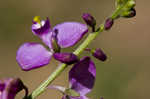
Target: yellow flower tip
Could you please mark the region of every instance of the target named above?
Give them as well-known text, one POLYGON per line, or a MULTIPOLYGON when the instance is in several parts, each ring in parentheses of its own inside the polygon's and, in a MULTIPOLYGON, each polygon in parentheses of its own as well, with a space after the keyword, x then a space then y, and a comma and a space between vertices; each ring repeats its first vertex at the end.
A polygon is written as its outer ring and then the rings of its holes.
POLYGON ((41 24, 41 22, 40 18, 41 20, 40 16, 35 16, 33 19, 33 21, 38 23, 41 24))

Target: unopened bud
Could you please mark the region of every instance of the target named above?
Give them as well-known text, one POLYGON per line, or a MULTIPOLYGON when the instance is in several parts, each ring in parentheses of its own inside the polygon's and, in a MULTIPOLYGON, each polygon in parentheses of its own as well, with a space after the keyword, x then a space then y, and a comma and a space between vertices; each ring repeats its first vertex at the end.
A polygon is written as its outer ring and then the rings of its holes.
POLYGON ((92 15, 88 13, 84 13, 82 16, 83 19, 86 23, 88 25, 91 27, 95 27, 96 24, 96 20, 95 19, 92 15))
POLYGON ((61 62, 69 65, 74 63, 78 62, 78 58, 75 54, 71 53, 54 53, 53 55, 55 59, 61 62))
POLYGON ((95 49, 97 50, 92 50, 92 55, 96 58, 102 61, 104 61, 108 58, 107 57, 103 51, 99 48, 95 49))
POLYGON ((131 18, 135 16, 136 16, 136 11, 133 7, 132 9, 121 14, 121 16, 127 18, 131 18))
POLYGON ((112 26, 114 22, 115 21, 111 18, 109 18, 105 21, 104 28, 105 26, 105 30, 109 30, 112 26))

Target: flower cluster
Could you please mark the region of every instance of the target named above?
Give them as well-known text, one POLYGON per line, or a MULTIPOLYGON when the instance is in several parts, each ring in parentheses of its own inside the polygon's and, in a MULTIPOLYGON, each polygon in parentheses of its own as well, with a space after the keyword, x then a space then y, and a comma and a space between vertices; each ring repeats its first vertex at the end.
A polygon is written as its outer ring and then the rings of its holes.
MULTIPOLYGON (((130 18, 135 16, 136 14, 135 5, 135 1, 133 0, 116 0, 116 10, 114 14, 112 16, 107 18, 105 22, 98 28, 96 28, 96 21, 94 17, 90 14, 85 12, 82 16, 82 17, 86 24, 84 24, 77 22, 66 22, 58 24, 52 28, 48 17, 46 20, 40 20, 39 16, 34 17, 31 28, 34 35, 40 38, 42 41, 47 47, 46 49, 42 44, 33 42, 28 42, 21 45, 17 52, 16 59, 18 63, 22 70, 27 71, 42 67, 47 65, 50 61, 53 58, 58 61, 65 64, 62 64, 67 67, 69 65, 73 65, 73 66, 69 72, 69 88, 67 88, 59 86, 48 86, 48 81, 44 87, 38 87, 40 88, 44 88, 39 90, 38 94, 42 92, 46 89, 53 88, 59 90, 63 95, 62 99, 88 99, 87 94, 93 89, 96 77, 96 69, 95 65, 90 56, 87 55, 83 57, 79 57, 78 54, 69 52, 62 52, 62 49, 65 48, 71 47, 78 43, 88 32, 89 31, 88 26, 92 29, 92 32, 89 37, 92 37, 86 40, 89 41, 89 40, 93 41, 93 37, 96 37, 97 33, 102 31, 111 29, 114 23, 114 20, 118 19, 120 17, 130 18)), ((0 80, 0 99, 14 99, 17 93, 24 89, 25 91, 25 95, 24 99, 32 99, 32 94, 28 96, 28 90, 27 88, 19 78, 10 78, 6 79, 0 80)), ((81 51, 86 51, 90 53, 93 57, 103 62, 106 61, 107 57, 103 50, 99 48, 94 49, 90 48, 87 48, 87 42, 82 42, 83 46, 84 47, 78 48, 83 50, 81 51)), ((62 67, 59 71, 55 72, 54 73, 51 80, 54 80, 60 72, 64 69, 63 66, 62 67)))
MULTIPOLYGON (((86 26, 89 25, 90 27, 95 28, 96 22, 94 18, 94 17, 87 13, 84 13, 82 17, 86 23, 87 25, 81 23, 75 22, 66 22, 59 24, 52 28, 51 28, 50 24, 49 19, 43 20, 41 21, 39 17, 37 16, 33 19, 32 30, 32 32, 42 40, 49 48, 49 50, 48 50, 38 43, 25 43, 18 49, 16 59, 21 68, 21 69, 26 71, 41 67, 47 65, 50 61, 52 57, 52 56, 57 60, 61 62, 69 65, 74 64, 73 68, 70 70, 69 75, 70 88, 66 89, 69 90, 73 90, 75 91, 70 91, 67 94, 65 89, 64 94, 64 95, 63 99, 67 99, 65 98, 68 97, 72 99, 87 99, 85 95, 90 92, 94 85, 96 74, 96 70, 94 62, 89 58, 91 57, 86 56, 81 59, 76 56, 75 54, 66 52, 61 52, 61 49, 64 48, 70 47, 74 45, 78 42, 79 42, 82 37, 88 32, 88 27, 86 26), (77 97, 73 96, 70 92, 74 92, 79 94, 77 97)), ((93 50, 95 49, 89 49, 88 51, 96 58, 102 61, 105 61, 107 57, 106 56, 102 50, 98 48, 99 49, 93 50)))
POLYGON ((90 92, 94 85, 96 74, 96 68, 94 62, 89 58, 91 57, 85 56, 87 57, 83 57, 80 61, 75 64, 74 64, 73 68, 69 71, 69 84, 70 84, 69 88, 59 87, 61 86, 57 87, 59 86, 54 86, 55 88, 56 89, 62 92, 64 95, 62 99, 89 99, 86 96, 86 94, 90 92))
MULTIPOLYGON (((87 25, 76 22, 66 22, 59 24, 52 28, 51 29, 50 23, 48 18, 45 20, 40 21, 39 17, 35 17, 33 21, 32 28, 33 33, 37 36, 49 47, 49 51, 40 44, 38 43, 31 43, 29 42, 22 45, 17 52, 16 60, 23 70, 30 70, 41 67, 46 65, 50 62, 51 58, 56 51, 57 49, 55 48, 65 48, 70 47, 76 44, 88 31, 87 25), (53 39, 56 42, 54 43, 53 44, 53 39), (60 47, 55 47, 55 46, 59 46, 60 47)), ((55 56, 59 56, 57 55, 55 54, 55 56)))

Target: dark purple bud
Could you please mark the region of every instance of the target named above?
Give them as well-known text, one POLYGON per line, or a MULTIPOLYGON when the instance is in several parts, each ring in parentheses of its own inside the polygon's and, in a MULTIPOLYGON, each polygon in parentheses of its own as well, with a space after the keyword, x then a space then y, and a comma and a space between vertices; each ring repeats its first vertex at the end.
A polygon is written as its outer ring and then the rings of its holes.
POLYGON ((114 20, 112 18, 108 18, 105 22, 104 26, 105 30, 109 30, 112 26, 114 22, 114 20))
POLYGON ((69 65, 74 63, 78 62, 78 58, 75 54, 71 53, 54 53, 53 55, 55 59, 63 63, 65 63, 69 65))
POLYGON ((88 13, 84 13, 82 16, 83 19, 86 23, 88 25, 91 27, 95 27, 96 23, 96 21, 92 15, 88 13))
POLYGON ((23 83, 19 78, 9 78, 7 79, 0 80, 0 99, 14 99, 17 93, 21 91, 23 89, 25 89, 26 93, 25 97, 26 96, 28 95, 28 90, 23 83))
POLYGON ((122 17, 131 18, 135 16, 136 16, 136 11, 133 7, 128 13, 127 11, 127 14, 122 17))
POLYGON ((92 55, 96 58, 102 61, 104 61, 108 58, 107 57, 103 51, 99 48, 95 49, 97 50, 92 51, 92 55))

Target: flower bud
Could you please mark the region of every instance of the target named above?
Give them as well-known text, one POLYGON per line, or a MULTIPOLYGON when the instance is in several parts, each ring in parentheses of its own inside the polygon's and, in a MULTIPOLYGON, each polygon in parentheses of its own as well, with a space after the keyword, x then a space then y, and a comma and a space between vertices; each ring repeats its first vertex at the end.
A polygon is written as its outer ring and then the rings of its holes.
POLYGON ((97 49, 92 51, 92 55, 96 58, 102 61, 104 61, 108 58, 107 57, 103 51, 99 48, 97 48, 97 49))
POLYGON ((121 14, 121 16, 127 18, 131 18, 135 16, 136 16, 136 11, 133 7, 132 9, 121 14))
POLYGON ((65 63, 69 65, 74 63, 78 62, 78 58, 75 54, 71 53, 54 53, 54 55, 53 55, 55 59, 63 63, 65 63))
POLYGON ((92 15, 88 13, 84 13, 82 16, 83 19, 86 23, 88 25, 91 27, 95 27, 96 23, 96 21, 92 15))
POLYGON ((111 18, 109 18, 105 21, 104 28, 105 26, 105 30, 109 30, 112 26, 114 22, 115 21, 111 18))

